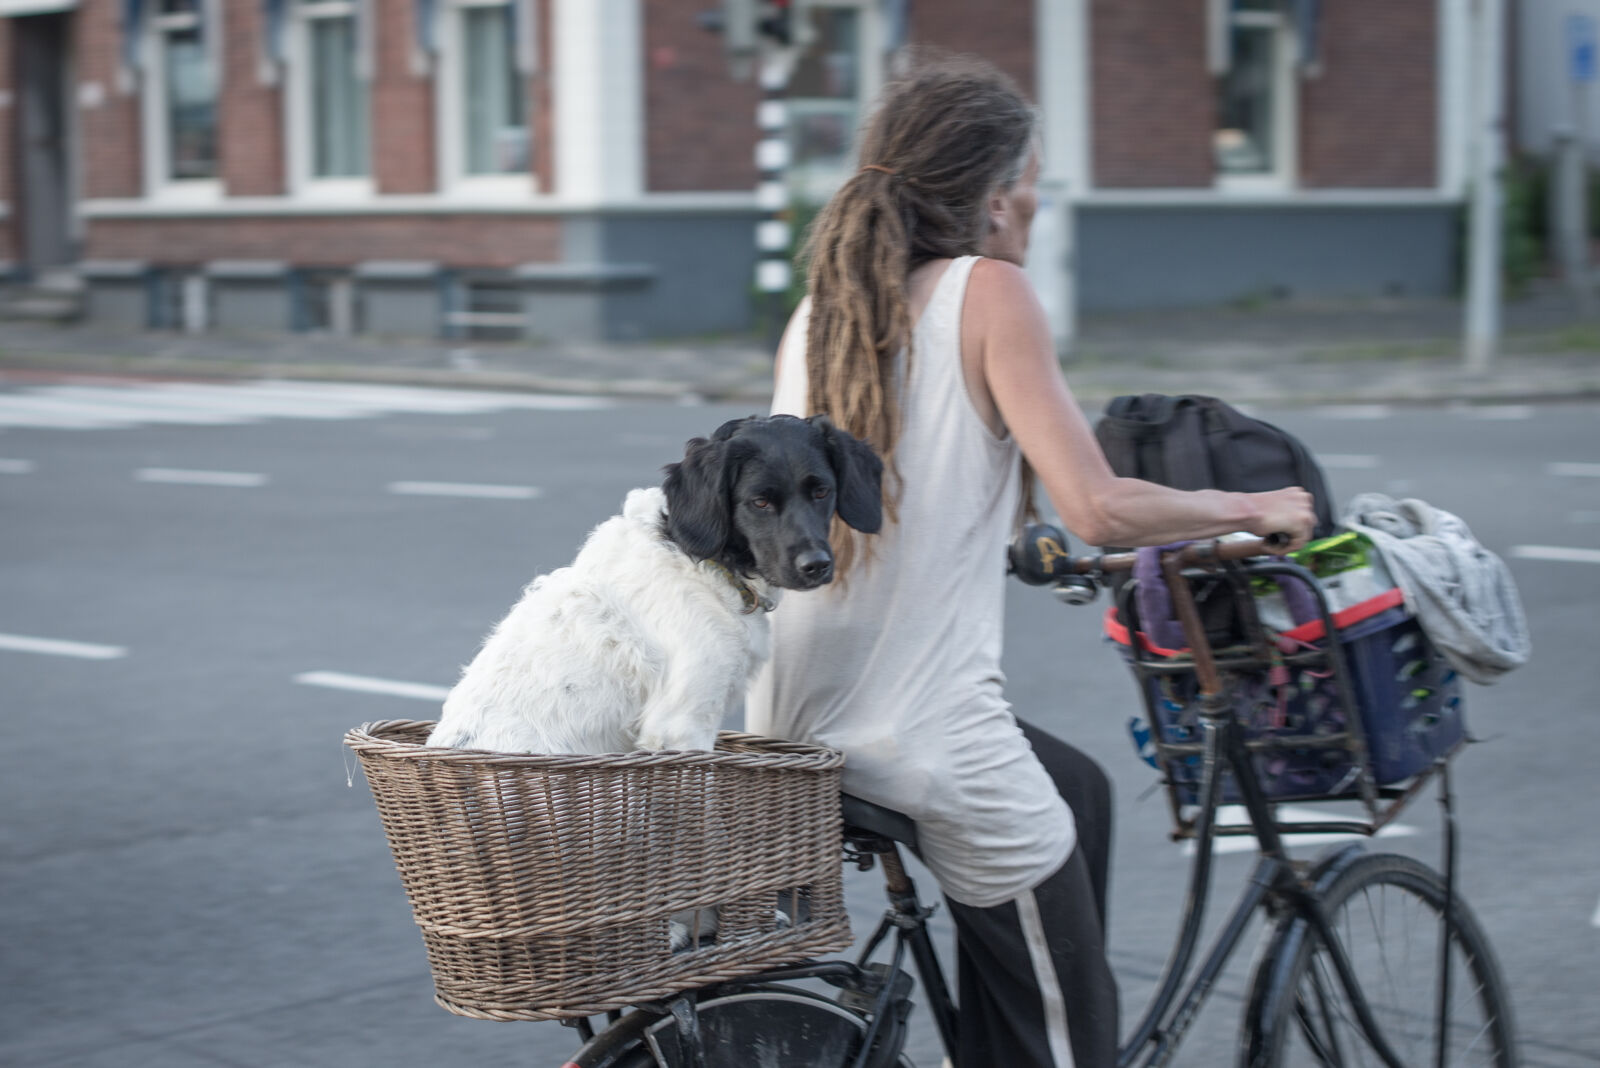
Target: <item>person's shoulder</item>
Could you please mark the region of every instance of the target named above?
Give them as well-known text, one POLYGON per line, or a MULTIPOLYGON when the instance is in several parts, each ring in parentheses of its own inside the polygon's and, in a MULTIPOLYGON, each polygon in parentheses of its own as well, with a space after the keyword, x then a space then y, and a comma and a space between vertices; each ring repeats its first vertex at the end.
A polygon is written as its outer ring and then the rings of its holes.
POLYGON ((982 257, 973 264, 968 282, 968 305, 975 301, 988 305, 1003 307, 1020 303, 1033 303, 1036 299, 1027 275, 1021 267, 1006 261, 982 257))
POLYGON ((1014 322, 1020 317, 1042 314, 1042 307, 1023 268, 1010 262, 984 257, 974 262, 968 282, 964 312, 977 326, 987 322, 1001 323, 1014 322))
POLYGON ((974 282, 980 279, 987 279, 990 284, 1027 284, 1027 275, 1023 268, 1009 261, 983 256, 976 256, 971 271, 971 277, 974 282))

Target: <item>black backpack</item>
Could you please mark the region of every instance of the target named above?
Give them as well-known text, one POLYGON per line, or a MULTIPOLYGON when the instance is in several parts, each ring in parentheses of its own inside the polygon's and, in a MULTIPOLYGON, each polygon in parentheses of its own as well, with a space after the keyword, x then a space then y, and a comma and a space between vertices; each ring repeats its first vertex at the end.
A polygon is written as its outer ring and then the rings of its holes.
MULTIPOLYGON (((1114 473, 1186 490, 1215 489, 1238 492, 1268 491, 1298 485, 1312 493, 1317 521, 1313 537, 1322 538, 1335 532, 1332 500, 1322 472, 1306 446, 1289 433, 1269 423, 1245 415, 1217 398, 1199 395, 1144 394, 1115 397, 1094 431, 1114 473)), ((1230 597, 1221 589, 1200 592, 1202 618, 1214 642, 1225 644, 1241 637, 1230 597)), ((1115 581, 1113 591, 1119 591, 1124 581, 1115 581)))
POLYGON ((1184 490, 1215 489, 1238 492, 1260 492, 1298 485, 1313 494, 1317 519, 1315 538, 1334 533, 1333 506, 1321 469, 1302 442, 1276 426, 1245 415, 1219 399, 1210 396, 1145 394, 1115 397, 1094 432, 1116 475, 1141 479, 1184 490))

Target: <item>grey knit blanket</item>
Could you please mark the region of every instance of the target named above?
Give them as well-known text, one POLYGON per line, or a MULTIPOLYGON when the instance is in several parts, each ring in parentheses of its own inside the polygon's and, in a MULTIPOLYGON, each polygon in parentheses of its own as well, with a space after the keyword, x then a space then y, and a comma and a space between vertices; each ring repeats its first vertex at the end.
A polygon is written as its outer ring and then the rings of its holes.
POLYGON ((1531 638, 1518 592, 1506 564, 1495 554, 1481 545, 1461 518, 1418 499, 1396 500, 1378 492, 1356 495, 1346 507, 1341 524, 1370 537, 1426 635, 1458 672, 1475 683, 1490 684, 1505 672, 1526 663, 1531 651, 1531 638))

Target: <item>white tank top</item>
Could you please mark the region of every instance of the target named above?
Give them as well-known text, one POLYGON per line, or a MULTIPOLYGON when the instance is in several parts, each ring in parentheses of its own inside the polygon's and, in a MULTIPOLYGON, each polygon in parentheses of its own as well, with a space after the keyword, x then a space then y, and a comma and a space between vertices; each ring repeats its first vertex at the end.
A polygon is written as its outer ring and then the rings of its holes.
MULTIPOLYGON (((961 360, 961 317, 967 282, 977 256, 951 261, 914 329, 911 363, 902 398, 903 430, 896 452, 903 485, 897 524, 885 524, 870 559, 853 567, 846 584, 786 597, 773 615, 772 657, 752 684, 747 703, 747 726, 754 732, 829 745, 846 753, 843 781, 845 791, 900 811, 916 820, 922 856, 948 896, 967 905, 989 908, 1034 887, 1064 863, 1077 839, 1072 816, 1018 728, 1002 692, 1001 658, 1006 546, 1012 532, 1020 489, 1020 451, 1011 437, 997 438, 980 418, 967 392, 961 360)), ((808 415, 804 307, 783 353, 772 412, 808 415)))

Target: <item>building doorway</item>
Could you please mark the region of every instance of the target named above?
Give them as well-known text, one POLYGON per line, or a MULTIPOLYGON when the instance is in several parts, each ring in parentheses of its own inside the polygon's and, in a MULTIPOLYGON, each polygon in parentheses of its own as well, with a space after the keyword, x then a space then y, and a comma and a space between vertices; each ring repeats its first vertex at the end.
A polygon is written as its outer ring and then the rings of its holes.
POLYGON ((78 257, 72 217, 73 191, 70 126, 72 115, 69 96, 71 83, 70 16, 66 11, 17 17, 12 20, 16 89, 16 150, 22 265, 34 279, 74 263, 78 257))

